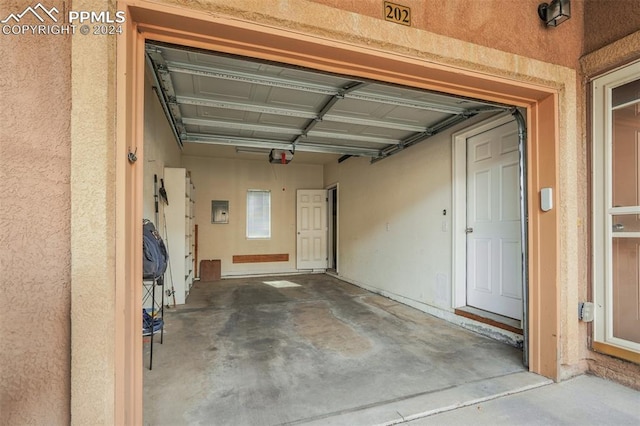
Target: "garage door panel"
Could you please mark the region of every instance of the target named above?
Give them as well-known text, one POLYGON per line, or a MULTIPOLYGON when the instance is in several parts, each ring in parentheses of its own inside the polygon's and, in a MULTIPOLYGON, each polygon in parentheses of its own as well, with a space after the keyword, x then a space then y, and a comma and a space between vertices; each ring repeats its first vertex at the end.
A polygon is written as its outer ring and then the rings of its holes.
POLYGON ((199 153, 209 149, 215 157, 213 145, 235 145, 224 137, 237 136, 243 138, 235 144, 242 147, 283 149, 282 144, 290 145, 291 150, 347 155, 362 155, 379 160, 401 150, 395 148, 403 142, 410 144, 420 142, 448 126, 448 121, 461 122, 475 115, 480 108, 495 113, 495 106, 478 101, 448 96, 430 91, 387 84, 230 55, 156 42, 146 42, 146 52, 160 89, 166 95, 160 100, 171 104, 165 107, 178 132, 178 144, 182 147, 199 143, 211 147, 198 149, 199 153), (182 121, 195 118, 228 122, 206 124, 182 121), (328 147, 313 147, 310 143, 323 143, 328 147), (243 130, 236 127, 237 122, 247 125, 243 130), (268 129, 256 129, 261 126, 272 126, 268 129), (193 103, 202 106, 196 110, 193 103), (324 132, 313 136, 313 132, 324 132))

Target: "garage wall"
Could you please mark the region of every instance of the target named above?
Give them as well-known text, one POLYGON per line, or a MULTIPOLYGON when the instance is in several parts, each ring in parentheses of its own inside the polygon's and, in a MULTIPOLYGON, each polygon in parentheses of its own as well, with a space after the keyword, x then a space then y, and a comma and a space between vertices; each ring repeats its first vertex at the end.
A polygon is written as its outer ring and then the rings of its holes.
POLYGON ((190 170, 196 190, 196 224, 198 224, 198 259, 221 259, 222 276, 265 273, 282 273, 296 271, 296 189, 315 189, 323 187, 323 166, 317 165, 295 164, 295 161, 287 165, 269 164, 265 155, 265 159, 255 160, 240 160, 227 158, 183 157, 183 166, 190 170), (272 237, 268 240, 246 240, 246 193, 248 189, 271 190, 271 203, 272 237), (289 262, 248 263, 232 264, 232 255, 269 254, 280 254, 289 253, 289 262), (229 200, 229 224, 211 224, 211 200, 229 200))
MULTIPOLYGON (((338 257, 339 275, 348 280, 374 290, 445 309, 451 309, 451 259, 452 235, 451 231, 452 179, 452 133, 464 127, 458 126, 450 131, 436 136, 401 153, 374 164, 363 158, 352 158, 339 164, 332 163, 325 166, 325 185, 339 183, 339 214, 338 257)), ((464 128, 479 120, 465 122, 464 128)))
POLYGON ((181 167, 181 152, 173 135, 171 128, 163 111, 159 100, 152 87, 152 78, 147 71, 145 78, 145 86, 144 101, 145 105, 144 124, 144 166, 143 189, 143 217, 152 220, 160 231, 162 236, 165 237, 163 216, 162 212, 163 204, 159 202, 159 221, 155 224, 154 185, 154 173, 158 178, 158 187, 160 187, 160 180, 164 175, 164 167, 181 167))

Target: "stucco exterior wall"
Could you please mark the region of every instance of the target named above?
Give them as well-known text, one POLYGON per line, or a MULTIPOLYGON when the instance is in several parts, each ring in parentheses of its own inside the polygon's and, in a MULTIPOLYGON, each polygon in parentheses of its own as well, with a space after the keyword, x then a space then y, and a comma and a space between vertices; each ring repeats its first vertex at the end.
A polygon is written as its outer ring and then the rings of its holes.
POLYGON ((636 0, 618 0, 614 1, 592 0, 584 0, 584 54, 588 54, 606 46, 635 32, 640 28, 640 3, 636 0))
MULTIPOLYGON (((95 424, 114 424, 115 378, 116 353, 115 342, 117 319, 123 314, 115 309, 116 289, 115 244, 116 240, 115 189, 115 136, 116 126, 115 55, 116 37, 84 35, 77 33, 72 38, 72 67, 70 91, 72 98, 71 133, 71 270, 72 304, 71 321, 72 384, 71 393, 72 424, 80 425, 95 424)), ((78 10, 109 10, 111 5, 109 1, 75 0, 72 6, 78 10)))
MULTIPOLYGON (((540 0, 483 0, 479 1, 459 0, 405 0, 393 2, 410 8, 414 28, 523 56, 559 65, 575 68, 582 52, 583 22, 583 1, 572 0, 572 18, 554 29, 547 29, 538 17, 537 10, 540 0)), ((379 19, 384 19, 384 2, 379 0, 309 0, 319 3, 379 19)))
MULTIPOLYGON (((71 107, 70 84, 70 37, 57 35, 0 35, 0 92, 3 98, 0 113, 0 206, 0 327, 0 424, 44 424, 59 425, 68 424, 70 417, 70 239, 70 115, 71 107)), ((1 20, 10 12, 21 12, 25 1, 4 1, 0 9, 1 20)), ((62 3, 54 0, 52 6, 62 3)))

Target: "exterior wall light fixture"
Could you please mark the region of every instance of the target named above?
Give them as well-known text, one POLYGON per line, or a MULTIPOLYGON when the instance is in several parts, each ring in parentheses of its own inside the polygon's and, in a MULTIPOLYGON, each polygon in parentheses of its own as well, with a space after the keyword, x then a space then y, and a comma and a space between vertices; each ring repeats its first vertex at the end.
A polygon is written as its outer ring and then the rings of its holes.
POLYGON ((544 21, 546 26, 551 27, 556 27, 561 23, 569 19, 571 15, 570 0, 553 0, 549 3, 541 3, 538 7, 538 13, 540 18, 544 21))

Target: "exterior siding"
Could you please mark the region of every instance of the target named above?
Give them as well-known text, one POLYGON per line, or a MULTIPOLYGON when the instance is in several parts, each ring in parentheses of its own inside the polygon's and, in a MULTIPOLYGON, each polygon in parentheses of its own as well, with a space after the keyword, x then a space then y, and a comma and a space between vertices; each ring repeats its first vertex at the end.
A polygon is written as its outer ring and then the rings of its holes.
MULTIPOLYGON (((58 35, 2 35, 0 39, 0 53, 3 59, 0 69, 0 90, 2 97, 0 136, 0 290, 0 302, 3 307, 0 316, 0 424, 68 424, 70 420, 70 271, 71 255, 70 232, 71 192, 70 186, 71 58, 71 38, 58 35)), ((0 7, 1 20, 10 12, 20 12, 24 7, 24 1, 4 1, 0 7)), ((61 1, 49 3, 61 8, 61 1)))
MULTIPOLYGON (((391 2, 411 8, 413 28, 422 30, 542 61, 574 68, 582 52, 583 22, 583 11, 584 5, 582 1, 571 1, 572 18, 556 28, 550 30, 544 27, 537 14, 539 0, 523 0, 513 1, 491 0, 472 1, 466 0, 404 0, 391 2)), ((383 0, 312 0, 319 3, 378 19, 384 19, 383 0)))

